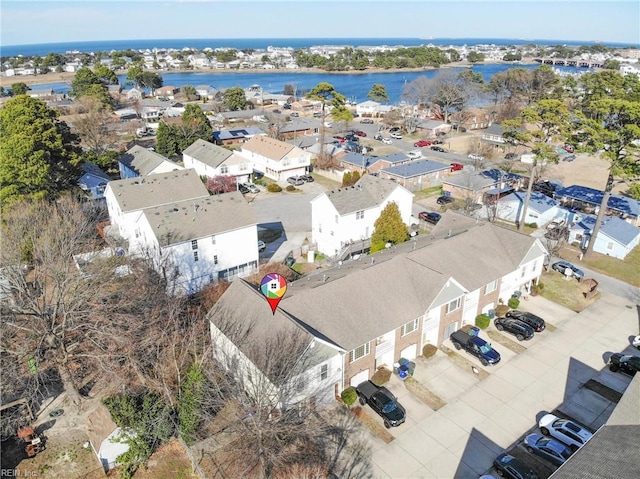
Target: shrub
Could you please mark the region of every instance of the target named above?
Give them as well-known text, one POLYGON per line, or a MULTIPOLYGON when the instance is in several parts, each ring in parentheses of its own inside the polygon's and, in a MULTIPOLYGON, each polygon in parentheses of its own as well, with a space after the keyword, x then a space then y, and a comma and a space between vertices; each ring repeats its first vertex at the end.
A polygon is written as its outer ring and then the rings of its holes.
POLYGON ((380 367, 374 374, 371 379, 374 384, 381 386, 389 381, 392 373, 388 368, 380 367))
POLYGON ((287 190, 285 191, 292 192, 296 190, 295 186, 291 185, 288 185, 285 189, 287 190))
POLYGON ((544 284, 540 282, 535 284, 534 284, 531 289, 531 294, 534 295, 540 294, 544 287, 544 284))
POLYGON ((429 358, 435 355, 437 351, 437 347, 431 344, 426 344, 423 346, 422 353, 423 357, 428 358, 429 358))
POLYGON ((537 229, 538 227, 537 223, 533 222, 531 223, 525 223, 525 227, 526 226, 530 228, 537 229))
POLYGON ((342 401, 348 406, 350 406, 356 402, 357 398, 357 393, 354 387, 349 387, 342 391, 341 396, 342 401))
POLYGON ((267 190, 270 192, 281 192, 282 190, 282 189, 278 184, 274 183, 267 185, 267 190))
POLYGON ((487 328, 489 326, 490 322, 490 317, 485 314, 481 314, 476 317, 475 322, 476 326, 483 330, 487 328))
POLYGON ((503 304, 499 304, 495 309, 496 316, 500 317, 504 317, 509 310, 510 309, 509 306, 503 304))
POLYGON ((514 297, 513 297, 508 300, 508 304, 509 308, 513 309, 517 309, 520 303, 520 300, 514 297))

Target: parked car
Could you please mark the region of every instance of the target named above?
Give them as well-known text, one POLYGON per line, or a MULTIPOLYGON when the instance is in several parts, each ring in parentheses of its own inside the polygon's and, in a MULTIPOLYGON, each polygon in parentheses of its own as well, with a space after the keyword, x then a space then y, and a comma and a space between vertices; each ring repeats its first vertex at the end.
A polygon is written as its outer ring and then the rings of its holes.
POLYGON ((261 172, 256 170, 253 170, 253 175, 254 179, 259 180, 263 178, 264 177, 264 173, 261 172))
POLYGON ((469 153, 468 158, 473 160, 482 161, 485 159, 484 156, 483 156, 479 154, 470 154, 469 153))
POLYGON ((371 381, 366 381, 356 386, 356 391, 361 405, 367 404, 379 415, 383 418, 385 427, 387 428, 399 426, 406 421, 406 412, 403 406, 398 403, 396 398, 387 388, 378 386, 371 381))
POLYGON ((392 144, 392 140, 390 138, 384 137, 383 139, 382 137, 382 142, 386 144, 392 144))
POLYGON ((396 132, 390 134, 391 138, 401 140, 403 138, 402 135, 396 132))
POLYGON ((559 440, 568 446, 574 451, 583 446, 593 435, 593 434, 570 420, 559 418, 552 414, 546 414, 540 419, 538 424, 541 432, 546 436, 551 436, 559 440))
POLYGON ((304 184, 305 182, 303 179, 297 176, 293 176, 288 178, 287 177, 287 182, 295 186, 299 186, 304 184))
POLYGON ((562 148, 569 153, 574 153, 575 150, 573 146, 568 144, 565 144, 562 148))
POLYGON ((373 139, 376 140, 382 141, 383 140, 383 136, 379 133, 378 133, 374 135, 373 139))
POLYGON ((367 137, 367 134, 364 132, 360 130, 356 130, 355 132, 354 130, 354 134, 358 136, 359 137, 367 137))
POLYGON ((431 146, 432 144, 432 142, 425 140, 420 140, 414 143, 414 147, 422 147, 431 146))
POLYGON ((441 217, 440 213, 423 211, 418 214, 418 218, 427 222, 428 223, 432 224, 436 224, 440 221, 441 217))
POLYGON ((299 117, 299 113, 297 112, 291 112, 290 115, 290 117, 295 117, 295 118, 299 117))
POLYGON ((518 158, 518 155, 515 153, 508 153, 505 155, 505 159, 508 160, 514 160, 518 158))
POLYGON ((292 107, 290 103, 286 103, 283 105, 283 109, 291 109, 292 107))
POLYGON ((355 142, 359 142, 359 138, 357 135, 353 134, 349 134, 345 136, 346 140, 355 142))
POLYGON ((640 357, 631 355, 626 355, 622 353, 615 353, 610 356, 609 363, 609 369, 614 372, 621 371, 632 376, 634 376, 640 369, 640 357))
POLYGON ((443 152, 444 154, 445 150, 441 147, 437 146, 431 146, 431 150, 439 152, 443 152))
POLYGON ((436 139, 432 141, 432 144, 435 145, 444 144, 444 142, 442 140, 436 139))
POLYGON ((250 193, 250 190, 245 186, 243 184, 239 184, 237 188, 242 194, 246 194, 250 193))
POLYGON ((443 196, 438 197, 437 202, 437 204, 441 205, 445 205, 450 204, 454 202, 454 199, 450 196, 443 195, 443 196))
POLYGON ((362 124, 372 124, 375 122, 372 119, 368 118, 364 118, 359 122, 362 124))
POLYGON ((632 345, 638 349, 640 349, 640 335, 637 336, 636 335, 632 341, 632 345))
POLYGON ((400 130, 400 128, 398 127, 391 127, 389 130, 390 134, 391 133, 399 132, 400 130))
POLYGON ((266 244, 262 240, 258 240, 258 250, 259 252, 263 252, 266 248, 266 244))
POLYGON ((584 272, 575 266, 571 263, 566 261, 558 261, 552 265, 552 269, 563 274, 567 274, 565 272, 567 269, 571 271, 572 275, 576 277, 580 281, 584 276, 584 272))
POLYGON ((347 141, 347 138, 343 136, 337 135, 336 135, 332 137, 340 142, 344 142, 347 141))
POLYGON ((300 177, 303 181, 308 182, 314 182, 314 180, 313 176, 309 174, 304 174, 306 175, 301 175, 300 177))
POLYGON ((245 183, 241 185, 251 193, 255 193, 254 194, 260 193, 260 189, 255 185, 251 183, 245 183))
POLYGON ((529 312, 522 311, 516 310, 511 310, 506 313, 506 317, 516 319, 532 327, 535 332, 542 332, 546 327, 545 321, 538 316, 529 312))
POLYGON ((538 477, 533 470, 520 460, 506 453, 502 453, 494 460, 493 465, 499 476, 509 479, 538 479, 538 477))
POLYGON ((554 439, 546 437, 540 434, 534 433, 526 436, 524 442, 528 451, 546 459, 550 462, 557 466, 560 466, 570 458, 572 451, 566 446, 560 442, 554 439))
POLYGON ((452 172, 462 170, 464 167, 464 165, 460 163, 455 162, 450 164, 451 170, 452 172))
POLYGON ((558 185, 547 180, 545 180, 535 184, 533 187, 533 190, 542 193, 547 196, 552 197, 558 187, 558 185))
POLYGON ((477 357, 480 361, 482 365, 487 366, 490 364, 496 364, 500 361, 501 357, 497 351, 493 349, 491 345, 481 338, 477 336, 473 336, 461 330, 458 330, 451 334, 450 339, 457 350, 463 349, 469 353, 477 357))
POLYGON ((572 162, 576 159, 576 155, 572 154, 568 155, 567 155, 562 158, 562 161, 571 162, 572 162))
POLYGON ((505 331, 515 336, 520 341, 526 340, 530 340, 534 335, 534 331, 532 327, 516 319, 506 318, 495 318, 494 323, 495 327, 500 331, 505 331))
POLYGON ((416 150, 412 151, 409 151, 407 154, 408 157, 412 159, 417 159, 421 157, 422 155, 420 151, 416 150))

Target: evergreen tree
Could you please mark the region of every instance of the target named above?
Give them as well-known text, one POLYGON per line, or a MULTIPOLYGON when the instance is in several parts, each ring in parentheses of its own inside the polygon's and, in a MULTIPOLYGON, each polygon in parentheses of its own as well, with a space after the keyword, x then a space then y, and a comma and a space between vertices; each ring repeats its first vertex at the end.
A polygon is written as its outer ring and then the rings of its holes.
POLYGON ((384 249, 387 243, 398 244, 407 240, 408 236, 408 226, 403 221, 398 206, 395 202, 390 202, 382 211, 379 217, 374 224, 374 231, 371 240, 371 252, 375 252, 384 249))

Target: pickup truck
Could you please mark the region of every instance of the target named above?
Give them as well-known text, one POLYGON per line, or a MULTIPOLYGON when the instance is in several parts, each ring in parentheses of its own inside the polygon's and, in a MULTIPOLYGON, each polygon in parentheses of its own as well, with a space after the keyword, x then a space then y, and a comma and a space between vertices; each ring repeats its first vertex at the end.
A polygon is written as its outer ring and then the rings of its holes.
POLYGON ((499 353, 493 349, 491 345, 477 336, 473 336, 461 330, 458 330, 451 334, 450 338, 454 346, 458 350, 463 349, 469 353, 477 357, 480 361, 482 365, 486 366, 490 364, 497 364, 501 358, 499 353))
POLYGON ((395 427, 405 422, 406 416, 406 410, 397 401, 397 399, 387 388, 378 386, 370 381, 366 381, 356 386, 356 391, 358 395, 360 404, 363 405, 368 404, 376 413, 382 417, 386 428, 395 427))

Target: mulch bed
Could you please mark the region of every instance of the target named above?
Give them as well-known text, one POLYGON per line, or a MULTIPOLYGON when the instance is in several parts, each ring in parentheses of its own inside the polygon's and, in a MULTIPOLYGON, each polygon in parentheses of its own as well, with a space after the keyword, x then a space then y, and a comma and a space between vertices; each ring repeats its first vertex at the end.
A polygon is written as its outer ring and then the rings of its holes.
POLYGON ((366 426, 377 436, 381 439, 387 444, 391 442, 395 439, 393 435, 387 430, 377 417, 373 417, 366 412, 364 410, 361 406, 357 406, 350 408, 350 411, 366 426))
POLYGON ((436 411, 447 404, 446 402, 419 382, 412 377, 409 377, 404 380, 405 387, 422 402, 435 411, 436 411))
POLYGON ((518 354, 525 352, 527 348, 501 334, 500 332, 492 330, 488 330, 487 334, 489 338, 503 346, 518 354))
POLYGON ((453 350, 445 346, 440 346, 441 350, 446 353, 451 361, 466 372, 479 379, 480 380, 486 379, 491 374, 484 370, 480 365, 470 361, 465 358, 460 354, 453 350), (478 372, 477 374, 472 371, 474 367, 478 372))

